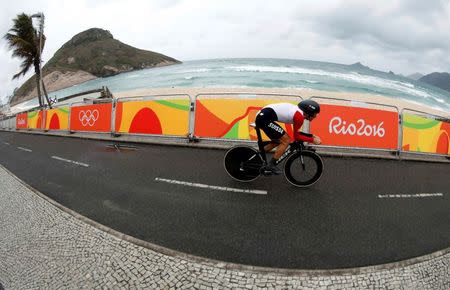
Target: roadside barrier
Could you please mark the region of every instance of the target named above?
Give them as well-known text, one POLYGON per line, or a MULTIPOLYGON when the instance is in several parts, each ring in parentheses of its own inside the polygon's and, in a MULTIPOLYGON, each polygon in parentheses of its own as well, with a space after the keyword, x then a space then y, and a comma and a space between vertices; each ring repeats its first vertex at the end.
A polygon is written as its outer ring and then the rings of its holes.
POLYGON ((40 110, 36 111, 32 111, 27 113, 27 129, 31 130, 42 129, 44 128, 43 123, 44 125, 44 121, 45 115, 44 117, 45 111, 43 110, 40 110))
POLYGON ((323 146, 350 148, 359 148, 390 151, 399 151, 399 111, 396 107, 372 103, 367 103, 357 102, 350 100, 315 96, 311 98, 318 102, 321 106, 321 112, 315 120, 310 125, 310 131, 319 136, 322 140, 323 146))
MULTIPOLYGON (((200 94, 195 97, 195 126, 193 134, 196 138, 211 139, 251 140, 257 140, 256 130, 248 125, 254 122, 257 112, 263 107, 272 103, 288 102, 296 104, 303 99, 299 96, 291 95, 257 94, 200 94)), ((292 126, 281 124, 286 131, 292 135, 292 126)), ((268 138, 264 135, 264 139, 268 138)))
POLYGON ((47 110, 46 109, 45 118, 45 127, 44 125, 45 130, 50 131, 68 131, 69 127, 69 115, 70 109, 68 105, 60 105, 58 106, 54 106, 54 108, 47 110))
POLYGON ((427 154, 450 155, 450 120, 434 115, 428 114, 424 112, 407 109, 403 109, 402 112, 402 130, 401 147, 402 151, 414 152, 420 154, 427 154))
POLYGON ((16 115, 16 129, 28 129, 28 113, 21 113, 16 115))
POLYGON ((113 103, 111 99, 107 103, 93 104, 77 103, 73 103, 70 107, 69 128, 70 132, 84 132, 107 133, 111 133, 112 113, 113 103))
POLYGON ((161 95, 149 97, 139 97, 119 98, 115 103, 114 123, 113 133, 123 135, 153 135, 176 136, 188 136, 190 128, 190 121, 191 101, 189 95, 161 95))
MULTIPOLYGON (((59 106, 49 110, 40 110, 4 117, 0 121, 0 128, 10 130, 41 130, 50 134, 55 131, 74 133, 85 132, 107 134, 114 136, 124 135, 153 136, 184 138, 188 141, 209 140, 252 142, 257 141, 256 132, 248 125, 254 122, 257 112, 263 107, 271 103, 286 102, 296 104, 303 99, 297 95, 237 93, 200 93, 193 98, 187 94, 159 95, 140 97, 128 97, 116 99, 99 99, 59 106)), ((450 119, 406 108, 400 112, 398 108, 377 103, 355 101, 341 98, 333 98, 321 96, 310 97, 321 104, 321 112, 311 125, 307 120, 301 130, 311 132, 321 137, 323 143, 318 147, 324 147, 379 150, 394 152, 445 156, 450 158, 450 119)), ((288 134, 293 135, 292 125, 282 125, 288 134)))
POLYGON ((15 116, 13 117, 2 116, 1 118, 0 116, 0 129, 4 129, 9 130, 15 129, 15 116))

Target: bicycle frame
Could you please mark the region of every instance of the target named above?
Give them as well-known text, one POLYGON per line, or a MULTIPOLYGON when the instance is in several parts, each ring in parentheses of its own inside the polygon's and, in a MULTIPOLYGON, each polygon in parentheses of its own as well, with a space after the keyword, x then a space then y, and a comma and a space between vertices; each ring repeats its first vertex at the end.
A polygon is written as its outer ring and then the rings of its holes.
MULTIPOLYGON (((265 166, 266 164, 267 166, 267 158, 266 153, 264 149, 265 145, 267 145, 273 143, 277 143, 273 141, 262 141, 261 133, 259 127, 255 127, 256 133, 257 133, 258 143, 259 152, 263 160, 265 166)), ((291 149, 293 143, 290 143, 288 147, 281 157, 277 160, 277 164, 281 163, 286 158, 293 153, 297 151, 301 151, 305 148, 303 142, 301 142, 299 147, 293 150, 291 149)), ((302 159, 302 164, 304 168, 303 159, 302 157, 302 159)))
POLYGON ((264 149, 264 146, 268 144, 272 143, 272 141, 262 141, 262 139, 260 129, 259 127, 255 127, 256 133, 257 133, 258 143, 259 152, 263 160, 265 166, 266 164, 267 166, 267 160, 266 153, 264 149))

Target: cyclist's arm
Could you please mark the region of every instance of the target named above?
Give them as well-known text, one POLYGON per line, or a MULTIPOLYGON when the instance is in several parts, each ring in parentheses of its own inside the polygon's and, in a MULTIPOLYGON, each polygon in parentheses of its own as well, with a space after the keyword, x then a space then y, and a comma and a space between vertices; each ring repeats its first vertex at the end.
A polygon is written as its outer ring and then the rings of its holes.
POLYGON ((314 142, 314 138, 312 134, 309 134, 303 133, 299 131, 302 126, 304 122, 304 118, 302 114, 301 113, 297 111, 294 115, 294 123, 293 127, 294 133, 294 139, 297 141, 302 141, 312 143, 314 142))

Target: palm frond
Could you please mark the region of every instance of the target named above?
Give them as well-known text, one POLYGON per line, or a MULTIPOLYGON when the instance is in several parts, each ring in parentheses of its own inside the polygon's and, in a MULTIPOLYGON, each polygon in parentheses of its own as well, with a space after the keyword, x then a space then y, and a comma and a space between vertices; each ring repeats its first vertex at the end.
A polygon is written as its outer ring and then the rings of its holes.
POLYGON ((14 51, 27 51, 29 55, 30 54, 36 54, 36 48, 33 44, 26 40, 13 35, 12 36, 8 36, 7 41, 10 49, 14 51))
POLYGON ((13 76, 13 79, 19 78, 21 76, 26 74, 32 66, 33 64, 33 59, 26 59, 21 63, 20 68, 21 66, 21 71, 13 76))
POLYGON ((21 67, 21 71, 13 76, 14 79, 26 74, 34 64, 36 73, 40 73, 35 63, 40 63, 41 59, 40 53, 42 50, 45 43, 45 35, 42 35, 42 41, 40 41, 40 36, 36 29, 33 26, 32 17, 24 13, 18 15, 13 21, 13 27, 3 36, 12 52, 12 56, 22 59, 21 67))

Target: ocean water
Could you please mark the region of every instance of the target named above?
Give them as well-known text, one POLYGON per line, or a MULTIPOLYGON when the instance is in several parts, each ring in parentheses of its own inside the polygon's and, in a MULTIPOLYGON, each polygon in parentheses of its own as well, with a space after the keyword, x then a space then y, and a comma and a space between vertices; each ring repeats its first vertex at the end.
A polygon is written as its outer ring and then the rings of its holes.
MULTIPOLYGON (((157 68, 129 72, 110 77, 93 80, 61 90, 49 93, 50 97, 60 98, 80 92, 107 86, 113 94, 117 92, 149 88, 186 87, 252 87, 275 88, 308 88, 320 90, 342 92, 352 92, 376 94, 397 99, 402 99, 450 112, 450 93, 435 87, 400 76, 370 69, 364 66, 346 65, 332 63, 312 61, 283 59, 215 59, 209 60, 187 61, 181 64, 157 68)), ((16 110, 24 110, 37 106, 37 100, 35 99, 15 106, 16 110)))

